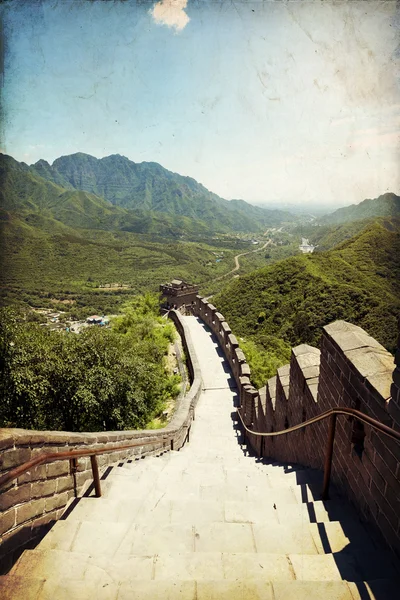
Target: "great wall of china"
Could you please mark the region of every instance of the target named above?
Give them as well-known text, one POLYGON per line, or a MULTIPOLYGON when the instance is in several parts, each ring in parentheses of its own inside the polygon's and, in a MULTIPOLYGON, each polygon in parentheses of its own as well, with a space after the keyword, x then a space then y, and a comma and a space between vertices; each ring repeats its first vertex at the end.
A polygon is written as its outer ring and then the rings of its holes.
MULTIPOLYGON (((280 368, 260 391, 251 386, 249 366, 236 338, 222 315, 204 298, 197 296, 191 307, 193 314, 206 324, 214 334, 231 368, 245 425, 254 432, 275 432, 304 421, 335 406, 356 408, 400 432, 400 350, 396 354, 394 367, 392 356, 375 340, 358 327, 342 321, 337 321, 325 327, 320 349, 303 344, 293 349, 290 364, 280 368)), ((352 418, 342 416, 338 418, 332 473, 333 480, 349 498, 365 521, 379 531, 394 552, 400 556, 400 444, 352 418)), ((179 312, 171 310, 170 314, 182 338, 191 379, 191 389, 177 408, 171 422, 163 429, 158 430, 85 433, 54 432, 0 429, 0 477, 43 452, 60 452, 76 449, 96 450, 102 447, 110 449, 123 443, 139 443, 136 448, 99 456, 99 467, 104 470, 108 465, 135 455, 157 454, 181 447, 187 439, 203 385, 193 345, 179 312)), ((43 527, 59 519, 72 499, 86 489, 92 478, 90 458, 86 457, 77 461, 63 460, 35 467, 0 489, 0 509, 2 513, 0 535, 1 558, 9 557, 36 537, 43 527)), ((269 438, 248 434, 247 439, 255 452, 260 456, 322 469, 329 423, 322 421, 298 432, 269 438)))

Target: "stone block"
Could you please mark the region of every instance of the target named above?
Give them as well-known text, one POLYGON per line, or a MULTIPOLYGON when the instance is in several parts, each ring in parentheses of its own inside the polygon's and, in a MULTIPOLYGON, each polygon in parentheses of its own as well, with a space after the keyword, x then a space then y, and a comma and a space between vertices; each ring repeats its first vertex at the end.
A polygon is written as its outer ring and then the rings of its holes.
POLYGON ((241 377, 250 377, 251 371, 250 372, 250 367, 247 363, 243 363, 240 365, 240 369, 241 377))
POLYGON ((387 373, 391 380, 393 369, 393 358, 391 354, 385 350, 379 353, 375 348, 360 348, 358 349, 352 350, 345 352, 345 355, 354 367, 362 376, 370 378, 370 377, 387 373))
POLYGON ((40 499, 36 500, 33 500, 16 508, 16 521, 17 525, 19 525, 34 518, 36 516, 41 515, 44 511, 45 503, 45 499, 40 499))
POLYGON ((53 495, 56 490, 56 482, 53 478, 53 480, 49 480, 36 482, 32 483, 32 498, 39 498, 53 495))
POLYGON ((305 367, 302 371, 303 376, 306 380, 318 378, 319 376, 320 371, 320 367, 316 365, 315 366, 311 366, 305 367))
POLYGON ((29 501, 31 497, 31 484, 25 484, 25 485, 14 487, 0 493, 0 511, 4 511, 8 509, 13 506, 29 501))
POLYGON ((57 494, 74 488, 74 480, 72 475, 66 475, 68 476, 58 478, 57 481, 56 490, 57 494))
POLYGON ((11 509, 7 511, 2 513, 0 521, 0 535, 2 535, 14 527, 16 523, 16 510, 15 508, 11 508, 11 509))
POLYGON ((0 464, 2 469, 12 469, 24 463, 29 461, 31 458, 31 448, 17 448, 15 449, 7 450, 3 452, 0 456, 0 464))
POLYGON ((27 482, 40 480, 46 478, 46 465, 40 465, 33 468, 22 475, 18 477, 17 481, 18 485, 22 485, 22 484, 27 482))
POLYGON ((58 477, 64 475, 70 474, 70 463, 68 459, 66 460, 59 461, 52 463, 47 464, 47 477, 51 478, 52 477, 58 477))
POLYGON ((286 364, 278 369, 277 372, 278 374, 282 381, 282 377, 289 376, 290 372, 290 364, 286 364))
POLYGON ((392 383, 392 375, 391 371, 386 371, 386 372, 368 376, 366 383, 373 393, 377 392, 380 396, 386 400, 390 397, 391 392, 390 391, 392 383))
POLYGON ((0 450, 3 450, 14 447, 14 438, 9 428, 0 428, 0 450))
POLYGON ((45 511, 47 512, 51 512, 62 507, 66 506, 67 502, 68 504, 69 497, 67 492, 64 492, 64 493, 53 496, 45 499, 45 511))

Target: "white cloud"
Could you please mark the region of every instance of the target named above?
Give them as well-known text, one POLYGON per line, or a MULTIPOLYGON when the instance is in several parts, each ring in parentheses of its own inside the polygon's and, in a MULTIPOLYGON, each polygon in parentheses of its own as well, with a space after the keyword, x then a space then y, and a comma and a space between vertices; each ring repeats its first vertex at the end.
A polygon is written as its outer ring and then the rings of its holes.
POLYGON ((186 8, 188 0, 161 0, 155 4, 153 8, 149 11, 156 23, 159 24, 166 25, 179 31, 183 30, 190 20, 184 9, 186 8))

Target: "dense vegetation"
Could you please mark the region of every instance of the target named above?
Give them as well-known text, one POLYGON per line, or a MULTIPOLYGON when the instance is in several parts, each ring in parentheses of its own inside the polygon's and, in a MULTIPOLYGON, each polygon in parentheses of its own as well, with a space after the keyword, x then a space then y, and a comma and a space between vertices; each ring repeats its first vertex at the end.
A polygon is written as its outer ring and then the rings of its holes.
POLYGON ((148 295, 137 298, 125 308, 124 315, 115 320, 112 329, 90 327, 78 335, 53 331, 22 319, 21 314, 8 307, 1 310, 0 341, 0 365, 2 376, 0 387, 0 427, 16 427, 76 431, 117 430, 143 428, 152 418, 163 410, 166 401, 178 393, 179 376, 169 374, 164 367, 164 356, 175 335, 174 326, 159 317, 158 297, 148 295))
POLYGON ((223 291, 213 298, 213 302, 227 319, 236 334, 244 339, 241 344, 248 357, 253 373, 253 382, 259 387, 265 383, 266 378, 273 375, 277 364, 284 364, 289 358, 290 347, 301 343, 318 344, 323 326, 337 319, 344 319, 362 327, 390 351, 395 351, 397 336, 397 317, 400 310, 400 237, 398 225, 395 220, 386 220, 386 227, 381 223, 373 223, 353 238, 330 251, 295 257, 284 260, 234 281, 223 291))

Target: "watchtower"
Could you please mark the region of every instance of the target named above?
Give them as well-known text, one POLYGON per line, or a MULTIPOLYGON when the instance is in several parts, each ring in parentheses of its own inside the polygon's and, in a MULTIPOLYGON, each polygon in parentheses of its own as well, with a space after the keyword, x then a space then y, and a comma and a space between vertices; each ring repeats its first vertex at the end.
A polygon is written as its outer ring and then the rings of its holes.
POLYGON ((188 283, 182 280, 173 279, 171 282, 160 285, 160 291, 162 294, 164 302, 167 308, 179 308, 184 305, 191 305, 195 300, 199 290, 199 287, 188 283))

